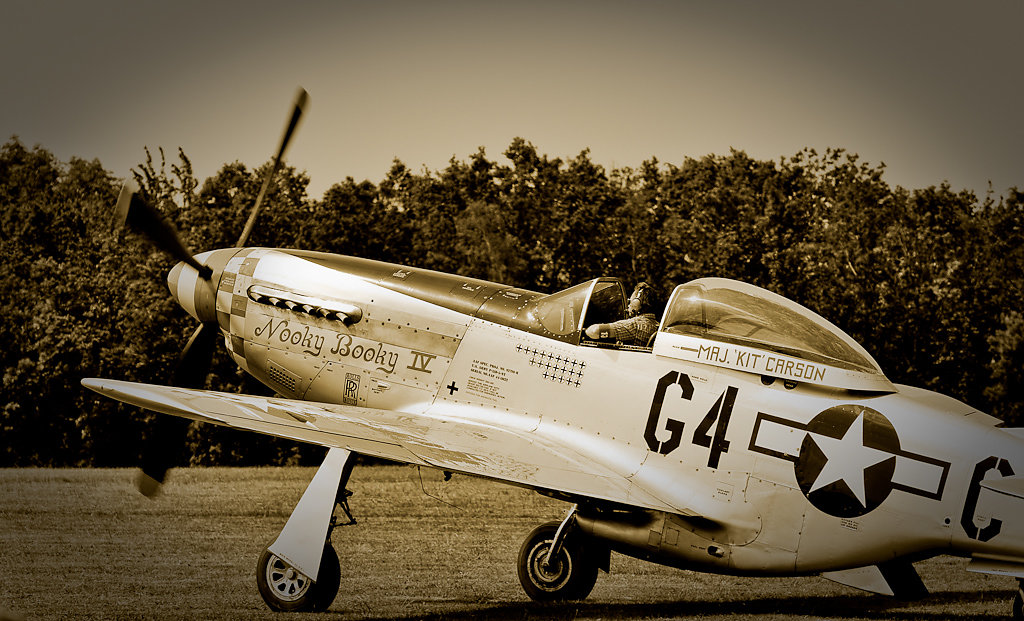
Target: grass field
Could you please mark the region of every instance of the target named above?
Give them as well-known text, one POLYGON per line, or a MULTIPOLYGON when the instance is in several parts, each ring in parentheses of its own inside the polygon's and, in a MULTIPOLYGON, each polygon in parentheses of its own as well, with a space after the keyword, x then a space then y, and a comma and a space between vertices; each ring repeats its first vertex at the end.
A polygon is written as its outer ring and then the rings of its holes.
POLYGON ((610 574, 601 574, 591 597, 583 603, 540 605, 529 601, 518 584, 513 563, 522 539, 538 523, 562 517, 568 506, 524 490, 460 476, 445 484, 437 472, 399 466, 356 467, 350 482, 351 505, 359 524, 337 530, 332 539, 342 561, 342 589, 328 613, 288 615, 269 612, 256 591, 254 573, 258 555, 280 530, 315 470, 307 468, 191 469, 175 470, 162 496, 151 502, 133 490, 130 470, 0 470, 0 617, 35 619, 509 619, 1006 619, 1016 585, 1012 579, 966 573, 962 559, 939 558, 917 564, 932 597, 909 604, 845 588, 820 578, 731 578, 670 569, 613 554, 610 574))

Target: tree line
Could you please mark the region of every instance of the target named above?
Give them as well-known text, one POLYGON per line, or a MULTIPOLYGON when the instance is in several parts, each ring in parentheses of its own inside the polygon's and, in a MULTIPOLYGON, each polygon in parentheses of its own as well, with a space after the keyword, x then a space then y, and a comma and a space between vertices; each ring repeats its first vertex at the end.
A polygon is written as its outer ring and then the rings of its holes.
MULTIPOLYGON (((654 284, 663 304, 675 285, 706 275, 743 280, 784 295, 823 315, 867 347, 891 380, 941 391, 1004 419, 1010 425, 1023 425, 1024 317, 1019 306, 1024 286, 1024 194, 1013 187, 1005 198, 954 191, 946 184, 911 191, 884 181, 884 166, 872 166, 842 149, 801 152, 772 161, 756 160, 739 151, 670 163, 649 159, 636 168, 604 169, 585 151, 570 159, 551 158, 517 137, 504 152, 505 164, 489 158, 482 148, 462 161, 453 157, 445 169, 413 171, 397 159, 380 183, 345 178, 316 199, 308 196, 308 175, 285 165, 273 184, 249 245, 302 248, 353 255, 467 275, 549 293, 603 274, 654 284)), ((79 386, 81 377, 97 376, 164 384, 194 324, 169 297, 164 279, 173 261, 138 238, 110 231, 110 215, 121 183, 97 159, 61 161, 40 145, 29 149, 14 136, 0 148, 0 277, 2 384, 0 388, 0 466, 134 465, 155 416, 99 397, 79 386)), ((169 160, 163 152, 149 153, 133 172, 142 189, 177 227, 194 252, 234 245, 270 164, 252 170, 237 162, 224 165, 214 176, 199 181, 181 149, 169 160)), ((194 464, 306 464, 320 452, 290 442, 203 425, 192 425, 185 460, 194 464)), ((219 351, 207 382, 210 389, 266 393, 219 351)))

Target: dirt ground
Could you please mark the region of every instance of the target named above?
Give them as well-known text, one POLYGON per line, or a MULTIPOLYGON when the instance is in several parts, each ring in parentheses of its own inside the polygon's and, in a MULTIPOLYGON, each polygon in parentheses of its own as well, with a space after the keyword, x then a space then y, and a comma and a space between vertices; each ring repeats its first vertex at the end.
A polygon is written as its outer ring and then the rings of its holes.
POLYGON ((32 469, 0 470, 0 620, 9 619, 586 619, 1007 619, 1016 586, 1012 579, 967 573, 965 560, 941 557, 917 564, 932 596, 911 604, 856 591, 819 578, 733 578, 671 569, 613 554, 610 574, 601 574, 591 597, 577 604, 541 605, 529 601, 518 583, 514 563, 522 539, 537 524, 562 517, 568 506, 525 490, 460 476, 447 483, 436 472, 401 466, 357 467, 350 482, 351 505, 359 524, 336 530, 332 539, 341 559, 343 587, 327 614, 284 614, 269 612, 256 590, 254 574, 258 555, 280 530, 314 472, 313 468, 177 469, 160 497, 149 501, 132 489, 132 470, 32 469))

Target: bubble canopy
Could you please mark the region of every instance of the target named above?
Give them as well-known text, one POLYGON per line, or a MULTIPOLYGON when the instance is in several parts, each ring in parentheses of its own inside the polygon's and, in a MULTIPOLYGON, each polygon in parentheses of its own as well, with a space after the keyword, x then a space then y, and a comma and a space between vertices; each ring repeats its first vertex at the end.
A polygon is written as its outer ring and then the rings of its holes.
POLYGON ((839 328, 805 307, 772 292, 743 282, 720 278, 702 278, 679 286, 674 290, 662 322, 662 332, 684 335, 779 354, 860 374, 885 376, 877 363, 864 348, 839 328))

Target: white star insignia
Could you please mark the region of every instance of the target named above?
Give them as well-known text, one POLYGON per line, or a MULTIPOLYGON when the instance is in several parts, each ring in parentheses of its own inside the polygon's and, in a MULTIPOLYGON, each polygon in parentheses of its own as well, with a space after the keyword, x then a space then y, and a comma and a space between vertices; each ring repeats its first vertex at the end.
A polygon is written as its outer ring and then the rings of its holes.
POLYGON ((867 508, 864 472, 867 468, 892 457, 891 453, 864 446, 863 440, 864 432, 864 413, 861 412, 842 437, 838 439, 816 434, 812 438, 826 456, 827 461, 808 493, 841 480, 845 482, 862 506, 867 508))

